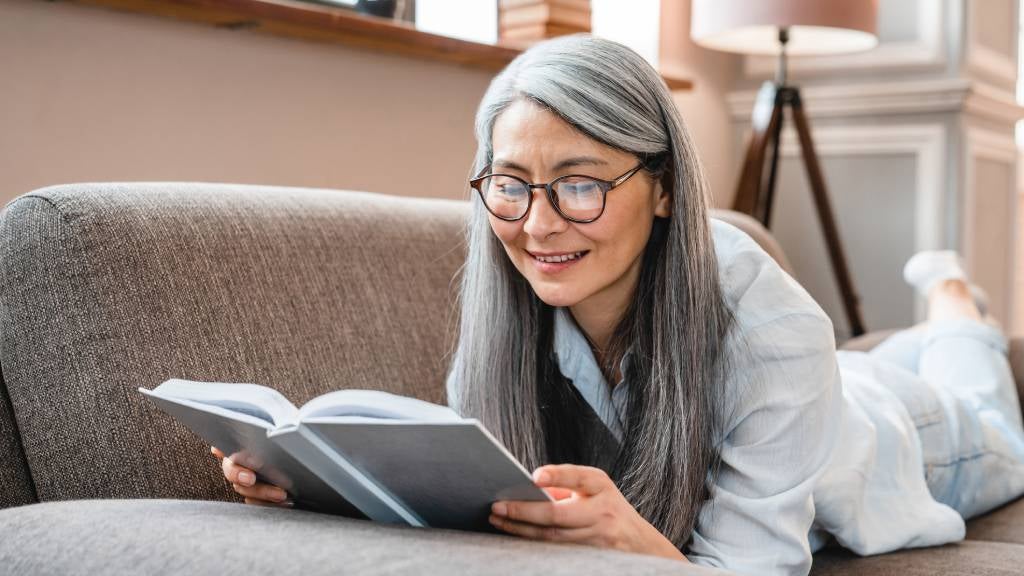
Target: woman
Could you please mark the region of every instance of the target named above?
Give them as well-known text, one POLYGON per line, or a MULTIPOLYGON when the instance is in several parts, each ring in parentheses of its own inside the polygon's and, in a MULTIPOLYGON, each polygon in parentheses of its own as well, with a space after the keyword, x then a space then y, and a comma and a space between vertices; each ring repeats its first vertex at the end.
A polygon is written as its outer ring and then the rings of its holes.
MULTIPOLYGON (((478 110, 473 206, 462 285, 460 338, 448 379, 449 404, 463 415, 480 419, 534 474, 534 480, 556 499, 555 503, 495 502, 491 519, 498 528, 524 537, 616 548, 756 574, 804 574, 828 536, 862 554, 962 539, 965 517, 990 509, 1024 492, 1019 479, 993 486, 992 473, 1024 478, 1024 435, 1001 334, 980 321, 958 269, 933 254, 923 256, 934 319, 924 330, 901 333, 871 354, 836 353, 831 322, 812 298, 742 231, 707 216, 706 189, 696 155, 667 89, 655 71, 634 52, 614 42, 573 35, 542 43, 523 53, 494 79, 478 110)), ((251 472, 223 459, 224 474, 249 503, 278 503, 287 496, 276 487, 254 483, 251 472)))

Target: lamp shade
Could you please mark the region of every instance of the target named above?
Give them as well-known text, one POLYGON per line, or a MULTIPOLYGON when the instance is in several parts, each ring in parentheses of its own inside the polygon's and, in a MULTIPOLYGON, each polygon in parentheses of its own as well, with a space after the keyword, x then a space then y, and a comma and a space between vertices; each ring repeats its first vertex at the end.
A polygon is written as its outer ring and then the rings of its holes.
POLYGON ((877 0, 692 0, 691 37, 697 44, 710 49, 747 54, 777 54, 780 49, 778 29, 787 28, 789 37, 786 53, 793 56, 837 54, 867 50, 877 45, 877 0))

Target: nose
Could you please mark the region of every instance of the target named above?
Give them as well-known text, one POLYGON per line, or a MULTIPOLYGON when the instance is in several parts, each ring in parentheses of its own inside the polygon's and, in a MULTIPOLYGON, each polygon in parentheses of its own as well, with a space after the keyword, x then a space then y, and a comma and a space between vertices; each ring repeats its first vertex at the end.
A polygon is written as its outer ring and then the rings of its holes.
POLYGON ((534 196, 523 226, 523 232, 540 240, 546 239, 552 233, 564 231, 569 224, 555 209, 547 195, 544 188, 539 188, 531 191, 534 196))

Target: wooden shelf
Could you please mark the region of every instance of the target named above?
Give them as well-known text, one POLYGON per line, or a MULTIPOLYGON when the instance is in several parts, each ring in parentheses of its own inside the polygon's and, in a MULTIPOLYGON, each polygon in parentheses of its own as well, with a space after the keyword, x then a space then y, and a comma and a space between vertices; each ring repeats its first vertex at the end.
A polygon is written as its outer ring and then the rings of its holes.
MULTIPOLYGON (((63 0, 71 3, 104 7, 121 11, 154 15, 186 21, 210 24, 221 28, 251 30, 296 38, 336 43, 359 48, 491 70, 500 70, 522 51, 508 46, 484 44, 423 32, 408 23, 360 14, 350 9, 309 2, 285 0, 63 0)), ((690 90, 693 83, 685 78, 665 77, 666 82, 672 90, 690 90)))
POLYGON ((481 44, 423 32, 406 23, 357 13, 350 9, 306 2, 283 0, 65 0, 74 3, 106 7, 129 12, 149 14, 195 22, 206 23, 223 28, 252 30, 297 38, 338 43, 355 47, 494 70, 499 70, 521 52, 509 47, 481 44))

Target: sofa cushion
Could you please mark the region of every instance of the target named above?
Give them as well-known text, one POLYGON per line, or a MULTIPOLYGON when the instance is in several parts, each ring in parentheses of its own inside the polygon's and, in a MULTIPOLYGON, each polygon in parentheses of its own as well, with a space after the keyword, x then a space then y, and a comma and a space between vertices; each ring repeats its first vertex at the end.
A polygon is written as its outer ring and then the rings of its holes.
POLYGON ((165 183, 60 185, 36 191, 10 202, 0 220, 0 359, 28 463, 41 501, 101 497, 162 497, 235 500, 206 445, 137 392, 137 386, 151 388, 172 377, 257 383, 272 386, 297 403, 338 388, 373 388, 445 403, 444 378, 456 319, 449 313, 458 286, 451 280, 464 259, 461 240, 467 206, 465 202, 402 198, 365 193, 236 185, 165 183))
POLYGON ((0 566, 14 574, 110 575, 159 574, 221 575, 226 574, 302 574, 306 576, 348 574, 469 574, 622 575, 715 575, 723 571, 685 565, 678 561, 578 545, 541 543, 509 536, 393 526, 302 511, 228 503, 166 500, 88 500, 36 504, 0 511, 0 566))
POLYGON ((865 557, 861 557, 840 548, 826 548, 815 555, 810 576, 1012 576, 1021 575, 1021 566, 1024 561, 1024 545, 966 540, 957 543, 936 547, 903 550, 891 553, 865 557))
MULTIPOLYGON (((1014 543, 1024 545, 1024 498, 1020 498, 986 514, 972 519, 968 521, 966 538, 973 540, 979 540, 1014 543)), ((1024 562, 1024 556, 1020 559, 1024 562)))

